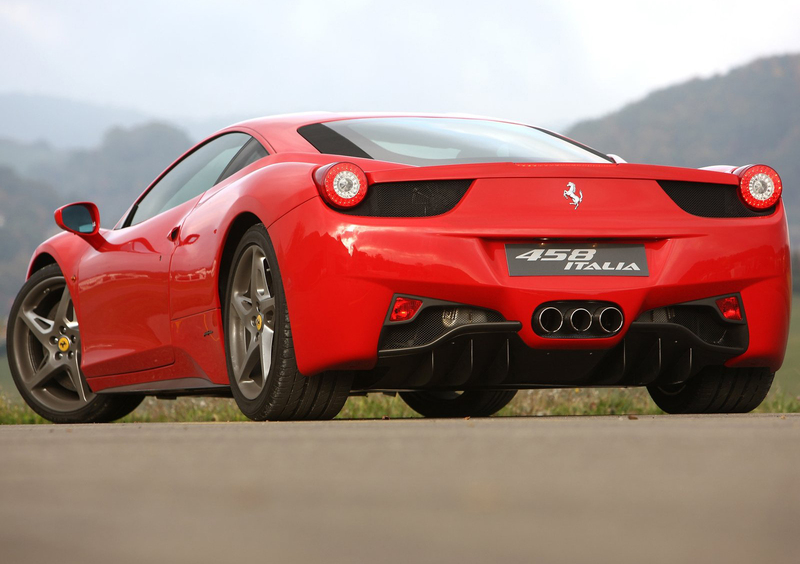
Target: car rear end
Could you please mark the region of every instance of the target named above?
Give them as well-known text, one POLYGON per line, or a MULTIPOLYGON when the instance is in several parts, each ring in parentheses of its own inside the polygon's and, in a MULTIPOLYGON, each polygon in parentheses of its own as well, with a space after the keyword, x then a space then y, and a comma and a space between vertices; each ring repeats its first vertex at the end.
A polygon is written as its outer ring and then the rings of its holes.
POLYGON ((343 206, 326 198, 324 170, 317 173, 321 196, 303 203, 269 229, 279 249, 300 369, 307 374, 333 369, 357 369, 356 390, 495 390, 571 386, 669 386, 683 384, 710 367, 755 367, 773 372, 780 368, 786 348, 790 302, 789 247, 785 213, 780 197, 749 204, 744 194, 758 168, 699 170, 615 163, 601 156, 588 162, 516 162, 460 163, 441 166, 376 166, 365 156, 344 155, 341 160, 364 172, 365 191, 356 205, 343 206))

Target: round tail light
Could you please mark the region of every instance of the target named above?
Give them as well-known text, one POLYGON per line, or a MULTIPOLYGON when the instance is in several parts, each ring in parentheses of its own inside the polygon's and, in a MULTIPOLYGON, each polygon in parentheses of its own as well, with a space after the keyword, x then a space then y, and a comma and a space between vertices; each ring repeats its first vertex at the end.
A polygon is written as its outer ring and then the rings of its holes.
POLYGON ((782 183, 780 177, 774 169, 764 165, 753 165, 739 169, 740 179, 740 193, 743 200, 749 207, 755 210, 763 210, 774 206, 781 197, 782 189, 782 183))
POLYGON ((366 195, 368 183, 365 173, 357 166, 351 163, 338 163, 320 168, 314 176, 321 195, 325 201, 333 207, 344 208, 351 208, 359 204, 366 195))

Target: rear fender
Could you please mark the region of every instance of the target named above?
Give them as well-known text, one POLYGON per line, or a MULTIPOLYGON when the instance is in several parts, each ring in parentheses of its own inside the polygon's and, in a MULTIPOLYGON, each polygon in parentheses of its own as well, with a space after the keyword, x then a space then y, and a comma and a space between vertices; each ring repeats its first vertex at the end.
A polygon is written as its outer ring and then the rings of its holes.
POLYGON ((319 195, 310 175, 317 165, 306 163, 279 163, 234 176, 232 182, 227 182, 207 193, 184 222, 181 228, 179 241, 172 259, 171 272, 171 319, 177 319, 222 307, 219 298, 220 277, 226 276, 227 272, 221 272, 222 256, 232 227, 238 218, 245 214, 256 216, 267 228, 284 215, 304 202, 319 195))

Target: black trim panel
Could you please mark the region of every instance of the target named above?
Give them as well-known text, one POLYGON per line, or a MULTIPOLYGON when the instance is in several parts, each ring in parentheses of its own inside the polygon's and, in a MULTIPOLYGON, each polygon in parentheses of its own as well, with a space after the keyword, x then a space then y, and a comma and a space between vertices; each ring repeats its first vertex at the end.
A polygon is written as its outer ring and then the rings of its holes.
POLYGON ((372 159, 372 157, 356 145, 338 133, 337 133, 322 123, 317 123, 300 127, 297 131, 305 140, 321 153, 354 157, 359 158, 372 159))
POLYGON ((229 390, 229 386, 215 384, 202 378, 179 378, 177 379, 165 380, 108 388, 95 393, 101 394, 110 393, 143 393, 152 395, 167 392, 172 392, 190 395, 193 390, 201 390, 205 393, 214 390, 229 390))
POLYGON ((777 205, 764 210, 752 210, 741 199, 739 195, 739 187, 735 185, 692 182, 659 180, 658 183, 667 195, 683 210, 695 216, 710 218, 741 218, 767 216, 775 212, 777 205))

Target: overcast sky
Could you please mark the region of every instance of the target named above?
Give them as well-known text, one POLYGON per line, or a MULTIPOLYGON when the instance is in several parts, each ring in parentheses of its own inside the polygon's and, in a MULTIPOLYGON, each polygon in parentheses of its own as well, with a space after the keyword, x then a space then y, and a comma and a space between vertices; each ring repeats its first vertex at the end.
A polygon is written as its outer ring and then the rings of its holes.
POLYGON ((451 112, 489 115, 552 126, 605 114, 658 88, 698 76, 711 76, 762 56, 800 51, 800 2, 775 0, 711 2, 693 1, 533 1, 490 0, 472 1, 267 0, 187 1, 0 0, 0 91, 46 94, 134 109, 159 117, 201 119, 223 116, 250 116, 309 110, 353 110, 451 112))

